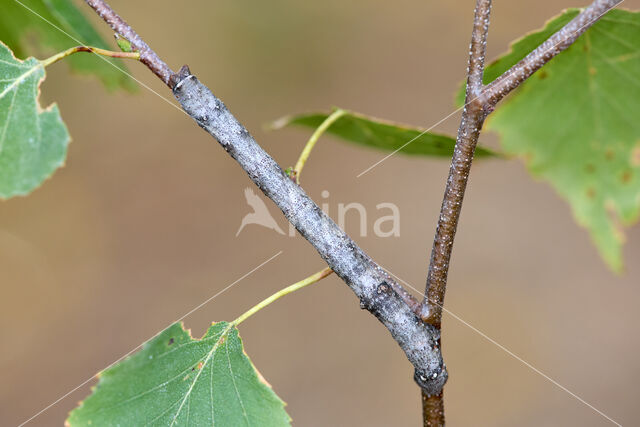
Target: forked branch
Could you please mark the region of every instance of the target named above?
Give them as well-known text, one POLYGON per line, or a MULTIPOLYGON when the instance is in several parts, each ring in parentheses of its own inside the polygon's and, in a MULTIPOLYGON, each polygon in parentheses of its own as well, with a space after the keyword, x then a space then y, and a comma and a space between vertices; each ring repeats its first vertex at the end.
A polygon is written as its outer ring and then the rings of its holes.
POLYGON ((360 300, 361 307, 371 312, 386 326, 415 369, 415 380, 423 388, 424 425, 441 425, 445 422, 441 391, 447 378, 440 350, 440 324, 452 247, 475 148, 485 118, 499 101, 557 54, 568 47, 593 23, 622 0, 597 0, 573 20, 496 81, 485 87, 482 82, 491 0, 477 0, 469 61, 466 100, 433 247, 424 301, 420 304, 363 251, 330 219, 257 143, 220 100, 185 67, 176 75, 125 21, 121 18, 102 0, 85 0, 116 32, 128 40, 140 54, 140 61, 170 87, 185 111, 206 131, 211 134, 240 165, 259 188, 281 209, 285 216, 314 247, 336 274, 344 280, 360 300))
POLYGON ((471 44, 465 104, 439 219, 436 230, 430 262, 424 299, 421 310, 422 319, 437 327, 440 325, 453 244, 473 156, 483 123, 487 115, 493 111, 497 103, 558 54, 568 48, 582 34, 608 11, 624 0, 596 0, 562 28, 514 66, 488 85, 482 86, 482 78, 484 67, 484 52, 489 21, 490 0, 478 0, 477 5, 471 44))
MULTIPOLYGON (((450 256, 475 149, 486 114, 482 104, 475 102, 483 87, 484 64, 491 9, 491 0, 477 0, 475 11, 468 64, 468 72, 465 103, 453 156, 433 245, 427 280, 427 287, 421 315, 424 321, 440 330, 442 313, 450 256)), ((423 408, 423 425, 427 427, 444 425, 444 407, 442 391, 436 395, 430 395, 421 389, 423 408)))
POLYGON ((106 2, 99 0, 84 0, 88 5, 95 10, 98 15, 119 35, 123 37, 130 42, 134 51, 140 52, 140 61, 144 64, 158 77, 166 84, 169 85, 171 77, 174 73, 168 65, 163 61, 159 57, 133 29, 117 14, 113 10, 106 2))
MULTIPOLYGON (((425 293, 420 312, 422 319, 440 330, 444 300, 454 240, 476 145, 485 119, 494 109, 497 103, 558 54, 569 47, 582 34, 608 11, 624 0, 596 0, 575 18, 514 66, 489 85, 483 86, 484 63, 487 37, 490 20, 491 0, 477 0, 470 48, 465 103, 439 218, 437 226, 428 271, 425 293)), ((444 425, 443 394, 429 395, 423 389, 422 394, 424 427, 444 425)))
POLYGON ((555 56, 563 51, 576 41, 579 37, 605 14, 624 0, 596 0, 590 6, 586 8, 577 16, 533 51, 503 74, 484 88, 480 100, 487 107, 492 108, 509 93, 516 88, 555 56))
POLYGON ((422 322, 416 312, 420 303, 377 264, 313 202, 299 185, 293 182, 281 168, 257 143, 242 124, 234 117, 222 102, 185 67, 165 80, 166 74, 172 72, 134 31, 103 0, 84 0, 117 32, 131 42, 133 48, 141 52, 141 61, 172 88, 175 96, 187 113, 206 131, 211 134, 240 165, 254 182, 282 211, 291 224, 310 242, 335 273, 348 285, 360 300, 360 306, 373 314, 389 331, 414 367, 416 382, 430 395, 440 393, 447 377, 438 345, 439 330, 422 322))
POLYGON ((470 49, 465 106, 463 112, 448 178, 433 245, 426 286, 425 299, 422 306, 422 318, 428 323, 440 328, 449 264, 455 235, 475 149, 486 113, 478 99, 482 89, 482 81, 487 37, 490 19, 491 0, 477 0, 470 49))

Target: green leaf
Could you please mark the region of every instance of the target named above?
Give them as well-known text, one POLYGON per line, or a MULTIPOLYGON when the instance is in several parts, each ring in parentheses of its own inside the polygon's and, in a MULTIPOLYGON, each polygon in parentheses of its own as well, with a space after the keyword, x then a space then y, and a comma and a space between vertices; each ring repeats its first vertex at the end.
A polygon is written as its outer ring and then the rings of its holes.
POLYGON ((25 195, 37 187, 57 169, 64 164, 70 136, 62 120, 57 106, 53 105, 43 111, 38 102, 39 86, 45 77, 44 68, 38 59, 30 58, 25 61, 18 60, 4 44, 0 43, 0 198, 6 198, 17 195, 25 195))
POLYGON ((99 374, 99 382, 95 388, 93 394, 72 411, 67 421, 70 426, 110 426, 114 425, 139 426, 145 425, 164 426, 182 425, 249 426, 290 426, 290 419, 284 409, 284 404, 264 381, 244 352, 243 345, 236 328, 229 323, 221 322, 212 325, 201 340, 193 339, 180 323, 174 324, 146 343, 140 351, 99 374))
MULTIPOLYGON (((455 143, 455 139, 449 136, 428 132, 422 129, 390 122, 351 112, 347 112, 329 127, 326 132, 349 142, 391 152, 400 149, 399 153, 411 155, 419 155, 451 157, 455 143)), ((314 129, 320 126, 330 114, 320 113, 312 113, 285 117, 273 123, 273 128, 279 129, 286 126, 295 125, 314 129)), ((476 150, 476 157, 496 156, 497 154, 490 150, 479 146, 476 150)))
MULTIPOLYGON (((46 54, 55 53, 80 44, 106 49, 110 48, 81 12, 77 9, 72 0, 34 0, 27 2, 23 2, 25 6, 13 0, 3 1, 0 17, 0 37, 18 57, 25 58, 28 53, 42 56, 42 47, 47 47, 46 54), (34 43, 34 34, 37 38, 37 43, 34 43)), ((98 57, 94 55, 74 55, 68 59, 71 69, 80 73, 96 75, 109 90, 120 88, 132 91, 138 87, 129 76, 113 66, 127 71, 122 61, 111 58, 98 57)))
MULTIPOLYGON (((522 157, 533 175, 549 182, 561 196, 568 200, 578 222, 587 228, 605 261, 615 272, 622 269, 623 226, 637 221, 640 211, 640 87, 640 13, 614 9, 606 15, 571 46, 530 78, 491 115, 486 127, 500 134, 503 148, 507 153, 522 157)), ((490 78, 501 74, 577 14, 574 9, 550 21, 542 31, 527 36, 513 44, 511 52, 490 66, 487 71, 490 78)))

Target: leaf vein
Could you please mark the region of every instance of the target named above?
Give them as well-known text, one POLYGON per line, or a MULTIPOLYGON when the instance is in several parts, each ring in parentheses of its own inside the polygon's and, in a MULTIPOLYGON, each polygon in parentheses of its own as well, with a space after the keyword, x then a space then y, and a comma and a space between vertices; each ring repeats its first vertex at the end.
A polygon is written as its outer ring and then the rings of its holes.
POLYGON ((207 355, 201 367, 197 373, 194 377, 190 387, 182 400, 182 402, 171 423, 170 426, 174 425, 176 420, 184 405, 185 401, 190 395, 200 375, 210 361, 212 356, 215 352, 219 346, 221 342, 223 337, 228 333, 232 326, 230 323, 225 329, 218 340, 207 355))
POLYGON ((232 365, 230 360, 229 349, 229 345, 227 342, 226 349, 227 359, 228 363, 229 371, 231 375, 231 379, 235 390, 236 395, 242 409, 243 416, 245 420, 247 425, 250 425, 246 409, 243 402, 238 389, 233 372, 232 365))

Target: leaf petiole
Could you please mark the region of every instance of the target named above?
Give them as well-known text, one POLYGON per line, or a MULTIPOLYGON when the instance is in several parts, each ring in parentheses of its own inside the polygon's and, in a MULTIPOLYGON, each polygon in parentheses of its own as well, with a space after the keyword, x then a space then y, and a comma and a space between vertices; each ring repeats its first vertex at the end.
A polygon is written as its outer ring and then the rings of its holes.
POLYGON ((117 58, 140 60, 140 52, 121 52, 111 51, 95 47, 87 46, 77 46, 59 53, 48 58, 40 61, 43 67, 46 67, 73 54, 80 52, 86 52, 108 57, 117 58))
POLYGON ((319 281, 331 274, 334 271, 328 267, 321 271, 310 276, 279 291, 269 297, 256 305, 240 316, 231 323, 230 326, 236 326, 238 325, 259 311, 282 297, 319 281))
POLYGON ((313 148, 323 133, 334 123, 341 117, 347 113, 347 111, 338 108, 330 115, 324 121, 313 133, 306 144, 298 160, 290 175, 294 177, 297 184, 299 184, 299 176, 305 164, 308 159, 313 148))

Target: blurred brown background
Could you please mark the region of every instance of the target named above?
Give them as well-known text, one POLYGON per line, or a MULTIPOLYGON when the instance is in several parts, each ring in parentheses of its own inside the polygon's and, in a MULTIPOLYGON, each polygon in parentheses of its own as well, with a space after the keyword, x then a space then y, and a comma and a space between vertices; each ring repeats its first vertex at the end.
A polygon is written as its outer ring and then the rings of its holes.
MULTIPOLYGON (((31 196, 0 203, 0 342, 0 425, 17 425, 275 254, 282 254, 185 319, 185 324, 199 337, 213 320, 230 320, 271 293, 324 267, 323 263, 304 239, 286 237, 253 225, 234 237, 244 214, 249 213, 242 190, 252 183, 215 142, 177 110, 144 88, 136 95, 108 95, 94 79, 71 77, 65 65, 56 65, 44 87, 44 102, 57 101, 73 137, 67 165, 31 196)), ((335 105, 381 117, 427 127, 453 111, 453 94, 464 75, 474 1, 351 0, 301 1, 111 1, 113 5, 175 70, 184 63, 218 94, 258 140, 284 167, 293 164, 309 133, 298 129, 266 133, 262 125, 287 113, 327 109, 335 105)), ((519 161, 483 161, 475 164, 454 252, 446 308, 624 425, 638 425, 640 285, 640 226, 629 230, 625 254, 627 270, 620 278, 608 271, 585 231, 575 224, 567 205, 545 184, 531 180, 519 161)), ((248 354, 286 403, 296 426, 420 425, 419 394, 408 362, 382 326, 360 308, 350 289, 333 276, 266 309, 240 327, 248 354)), ((374 259, 421 291, 449 162, 394 156, 358 180, 355 176, 385 154, 322 138, 304 172, 302 185, 319 202, 325 189, 335 219, 338 203, 361 202, 369 211, 369 237, 358 238, 355 218, 346 227, 374 259), (401 237, 381 239, 371 233, 378 203, 394 202, 401 210, 401 237)), ((451 377, 445 390, 448 425, 571 425, 590 426, 609 425, 608 421, 451 316, 445 316, 443 346, 451 377)), ((540 26, 563 7, 584 5, 588 0, 496 1, 489 40, 489 57, 501 54, 515 37, 540 26)), ((36 418, 29 425, 61 425, 69 410, 90 391, 87 384, 36 418)), ((170 100, 172 95, 144 67, 132 63, 133 74, 170 100)), ((455 132, 458 114, 436 128, 441 132, 455 132)), ((286 224, 271 202, 267 204, 283 229, 286 224)), ((624 7, 639 8, 640 0, 626 0, 624 7)), ((495 137, 486 134, 484 141, 495 145, 495 137)))

